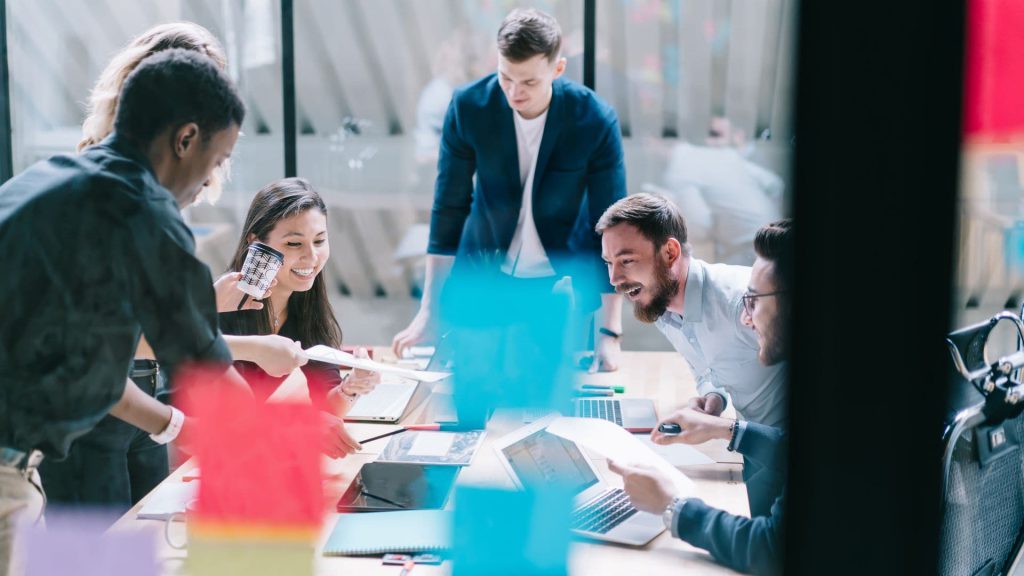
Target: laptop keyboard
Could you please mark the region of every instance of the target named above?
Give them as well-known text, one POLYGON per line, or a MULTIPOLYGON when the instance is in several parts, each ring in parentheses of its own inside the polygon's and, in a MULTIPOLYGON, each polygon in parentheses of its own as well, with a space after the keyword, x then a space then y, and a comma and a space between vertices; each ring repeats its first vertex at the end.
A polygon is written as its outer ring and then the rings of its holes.
POLYGON ((577 399, 577 416, 585 418, 592 418, 608 420, 622 427, 621 403, 617 400, 587 399, 577 399))
POLYGON ((572 527, 582 531, 605 534, 638 512, 632 505, 627 494, 621 489, 614 489, 595 501, 576 510, 573 515, 572 522, 572 527))

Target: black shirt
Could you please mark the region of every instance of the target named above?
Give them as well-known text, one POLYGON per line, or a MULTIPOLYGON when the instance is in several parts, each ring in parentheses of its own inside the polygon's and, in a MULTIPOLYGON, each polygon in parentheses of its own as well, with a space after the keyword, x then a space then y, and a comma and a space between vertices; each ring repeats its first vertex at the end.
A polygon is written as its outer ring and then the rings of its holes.
MULTIPOLYGON (((311 403, 320 410, 331 411, 326 399, 328 392, 342 382, 339 366, 311 360, 301 368, 306 378, 311 403)), ((287 376, 275 377, 268 374, 255 363, 246 361, 235 361, 234 366, 249 384, 255 397, 263 402, 277 389, 287 376)), ((224 333, 234 335, 248 335, 242 320, 244 316, 259 313, 252 311, 234 311, 220 313, 220 322, 224 333)), ((300 341, 300 336, 298 331, 299 319, 292 316, 295 312, 290 310, 290 316, 280 328, 277 335, 293 340, 300 341)), ((325 342, 316 342, 310 343, 300 342, 304 349, 319 344, 329 344, 325 342)))
POLYGON ((77 156, 59 155, 35 164, 0 187, 0 314, 0 445, 23 450, 39 449, 49 456, 64 457, 72 440, 90 430, 122 396, 141 330, 149 341, 161 366, 173 376, 175 368, 188 360, 226 365, 232 359, 218 328, 212 279, 207 267, 194 257, 194 238, 181 217, 174 196, 158 183, 146 157, 135 147, 114 135, 77 156))

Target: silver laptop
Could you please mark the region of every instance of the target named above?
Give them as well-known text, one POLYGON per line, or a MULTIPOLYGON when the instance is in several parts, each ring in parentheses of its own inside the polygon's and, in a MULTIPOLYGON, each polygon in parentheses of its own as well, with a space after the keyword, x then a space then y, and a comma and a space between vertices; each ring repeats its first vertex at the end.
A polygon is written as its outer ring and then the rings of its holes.
POLYGON ((651 432, 658 424, 658 419, 653 400, 645 398, 578 398, 573 400, 574 406, 574 415, 578 417, 604 419, 612 422, 634 433, 641 433, 651 432))
MULTIPOLYGON (((345 416, 345 420, 396 423, 419 406, 431 393, 437 384, 444 381, 443 379, 433 383, 418 381, 391 375, 384 375, 380 384, 370 393, 360 397, 345 416)), ((445 337, 435 345, 435 351, 425 370, 430 371, 449 371, 451 359, 445 337)))
POLYGON ((501 461, 519 488, 542 483, 558 482, 568 484, 575 494, 571 529, 576 533, 593 539, 638 546, 645 545, 665 529, 662 519, 656 515, 640 511, 633 507, 624 491, 606 484, 575 442, 547 432, 546 426, 553 419, 548 416, 496 441, 495 448, 501 461))

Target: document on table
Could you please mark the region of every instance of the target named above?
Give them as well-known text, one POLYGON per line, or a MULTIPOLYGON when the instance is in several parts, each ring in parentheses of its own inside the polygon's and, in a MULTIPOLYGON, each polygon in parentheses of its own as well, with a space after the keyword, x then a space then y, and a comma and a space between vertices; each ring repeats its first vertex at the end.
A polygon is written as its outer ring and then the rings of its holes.
POLYGON ((186 482, 178 481, 165 482, 159 485, 139 511, 137 515, 138 519, 147 519, 166 520, 173 514, 186 512, 190 503, 198 497, 199 480, 186 482))
POLYGON ((696 491, 694 484, 688 477, 623 428, 609 421, 590 418, 559 417, 553 420, 546 428, 548 432, 575 442, 599 454, 620 464, 630 465, 643 464, 650 465, 669 478, 675 486, 677 496, 684 497, 694 495, 696 491))
POLYGON ((663 445, 655 444, 650 438, 650 434, 633 434, 634 437, 657 454, 674 466, 680 467, 709 464, 715 463, 715 460, 690 445, 684 444, 677 444, 663 445))
POLYGON ((323 345, 316 345, 304 351, 307 356, 312 360, 333 364, 383 373, 394 374, 415 380, 427 382, 435 382, 447 377, 451 373, 415 370, 390 364, 385 364, 366 358, 357 358, 353 355, 343 351, 323 345))
POLYGON ((416 436, 416 438, 406 454, 410 456, 428 456, 441 457, 447 455, 451 448, 456 435, 443 432, 422 432, 416 436))

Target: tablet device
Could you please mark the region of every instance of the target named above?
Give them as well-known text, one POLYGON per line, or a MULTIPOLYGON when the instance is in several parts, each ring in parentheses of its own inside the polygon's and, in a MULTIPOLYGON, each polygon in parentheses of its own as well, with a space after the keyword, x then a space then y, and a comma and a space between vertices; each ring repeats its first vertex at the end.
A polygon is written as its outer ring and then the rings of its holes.
POLYGON ((370 512, 423 509, 442 509, 446 504, 460 468, 453 466, 382 462, 370 462, 363 466, 337 504, 338 512, 370 512))

